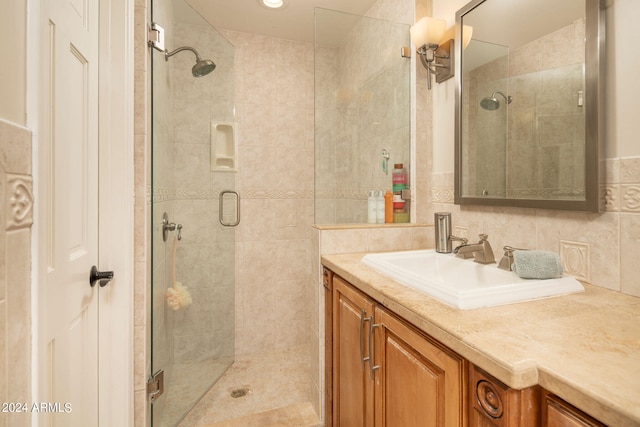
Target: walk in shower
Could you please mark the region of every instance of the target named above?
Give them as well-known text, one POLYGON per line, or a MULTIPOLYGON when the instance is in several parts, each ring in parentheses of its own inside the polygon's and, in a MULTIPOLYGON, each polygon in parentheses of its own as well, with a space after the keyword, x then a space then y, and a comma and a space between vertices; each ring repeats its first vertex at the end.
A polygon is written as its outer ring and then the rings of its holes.
MULTIPOLYGON (((341 55, 345 61, 339 73, 346 78, 353 69, 359 100, 346 106, 350 121, 340 128, 341 135, 350 132, 353 144, 376 138, 374 126, 392 154, 391 161, 410 162, 408 138, 409 84, 407 75, 396 78, 385 71, 389 68, 400 68, 409 74, 410 60, 400 57, 401 46, 408 45, 408 25, 395 26, 379 19, 348 16, 347 22, 358 27, 342 34, 360 34, 361 47, 369 35, 378 48, 392 35, 394 40, 384 45, 384 57, 393 57, 391 63, 377 68, 379 48, 359 53, 360 61, 346 57, 356 49, 342 50, 324 45, 327 62, 316 62, 319 57, 311 42, 290 40, 229 29, 213 28, 203 16, 213 20, 216 13, 192 0, 153 0, 151 21, 164 29, 164 49, 152 49, 152 209, 153 221, 151 374, 164 370, 164 392, 152 403, 152 426, 203 426, 232 420, 238 425, 263 425, 274 417, 296 426, 318 426, 322 407, 321 319, 318 280, 317 238, 314 229, 314 160, 318 156, 314 139, 314 77, 325 71, 337 78, 336 70, 331 68, 331 59, 341 55), (182 287, 187 289, 192 303, 184 306, 182 287), (386 108, 405 103, 401 112, 386 108), (397 125, 385 120, 390 117, 400 117, 397 125), (384 108, 371 109, 377 103, 387 103, 384 108)), ((344 160, 340 146, 326 145, 343 167, 359 158, 355 150, 344 160)), ((338 21, 322 20, 324 34, 332 31, 338 21)), ((342 20, 348 15, 333 12, 324 17, 342 20)), ((322 163, 330 163, 331 153, 322 151, 322 163)), ((324 101, 335 92, 329 88, 320 95, 324 101)), ((379 171, 379 152, 375 147, 375 169, 379 171)), ((384 185, 390 184, 391 175, 383 176, 384 185)), ((334 115, 336 103, 326 111, 334 115)))
POLYGON ((234 47, 218 32, 182 0, 152 1, 152 22, 163 28, 164 52, 157 48, 152 50, 152 175, 151 179, 152 245, 152 289, 151 370, 153 374, 162 371, 164 376, 164 391, 152 404, 152 426, 174 426, 182 419, 234 361, 235 228, 238 213, 234 202, 220 203, 223 191, 234 199, 235 173, 229 162, 234 160, 234 47), (225 211, 220 214, 221 205, 225 211))

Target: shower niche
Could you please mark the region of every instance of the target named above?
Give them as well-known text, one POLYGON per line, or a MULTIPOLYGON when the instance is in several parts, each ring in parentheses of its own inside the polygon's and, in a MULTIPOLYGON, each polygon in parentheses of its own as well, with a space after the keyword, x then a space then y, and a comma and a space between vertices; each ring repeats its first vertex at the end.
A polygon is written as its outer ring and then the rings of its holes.
POLYGON ((211 122, 211 170, 219 172, 233 172, 237 171, 237 162, 236 123, 215 122, 211 122))

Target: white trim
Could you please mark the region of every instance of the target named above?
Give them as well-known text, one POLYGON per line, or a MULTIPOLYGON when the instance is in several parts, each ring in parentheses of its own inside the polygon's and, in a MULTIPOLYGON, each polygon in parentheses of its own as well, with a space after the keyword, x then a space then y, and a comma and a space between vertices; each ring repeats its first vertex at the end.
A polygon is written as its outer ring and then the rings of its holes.
POLYGON ((134 7, 133 0, 101 0, 100 5, 100 76, 99 83, 100 113, 99 135, 100 139, 99 204, 100 208, 99 223, 99 263, 102 269, 115 271, 115 279, 100 291, 99 323, 102 327, 99 339, 99 424, 103 426, 133 426, 134 414, 133 373, 134 239, 134 174, 133 107, 134 7))
MULTIPOLYGON (((40 210, 38 204, 40 203, 39 182, 40 171, 39 166, 39 126, 40 68, 41 64, 40 47, 40 28, 41 0, 27 0, 26 32, 27 34, 26 71, 26 127, 32 131, 32 165, 33 195, 35 203, 35 209, 33 209, 33 224, 31 230, 31 341, 31 392, 32 402, 37 402, 40 393, 38 369, 39 365, 39 317, 40 313, 39 306, 39 237, 40 229, 39 224, 40 210)), ((31 426, 36 427, 39 421, 39 413, 31 413, 31 426)))

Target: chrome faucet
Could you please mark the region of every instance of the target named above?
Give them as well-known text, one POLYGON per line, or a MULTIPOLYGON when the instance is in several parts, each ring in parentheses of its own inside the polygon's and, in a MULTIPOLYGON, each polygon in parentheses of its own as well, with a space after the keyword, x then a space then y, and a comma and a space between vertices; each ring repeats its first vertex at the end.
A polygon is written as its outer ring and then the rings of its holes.
MULTIPOLYGON (((453 235, 449 235, 448 240, 450 242, 455 242, 453 241, 460 242, 459 248, 460 247, 468 244, 468 239, 462 237, 458 237, 453 235)), ((468 258, 473 257, 473 253, 469 252, 463 254, 459 257, 466 258, 468 258)))
POLYGON ((473 244, 463 244, 455 248, 453 252, 459 257, 463 258, 467 258, 469 254, 473 254, 475 262, 486 264, 494 263, 495 259, 493 251, 490 244, 487 239, 489 235, 483 234, 479 234, 480 242, 473 244))
POLYGON ((517 250, 527 250, 523 249, 516 248, 509 246, 503 246, 504 254, 498 265, 498 268, 508 271, 513 271, 513 267, 514 261, 513 252, 517 250))

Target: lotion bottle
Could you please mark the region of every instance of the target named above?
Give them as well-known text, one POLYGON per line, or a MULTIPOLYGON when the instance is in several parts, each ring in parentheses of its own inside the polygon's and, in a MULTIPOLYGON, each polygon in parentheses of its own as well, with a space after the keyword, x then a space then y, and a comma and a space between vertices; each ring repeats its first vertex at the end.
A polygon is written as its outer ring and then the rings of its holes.
POLYGON ((377 215, 377 202, 376 200, 375 191, 371 190, 369 193, 367 201, 367 223, 376 223, 377 215))
POLYGON ((383 191, 382 190, 378 192, 378 195, 376 199, 376 222, 380 224, 385 222, 385 200, 383 191))

